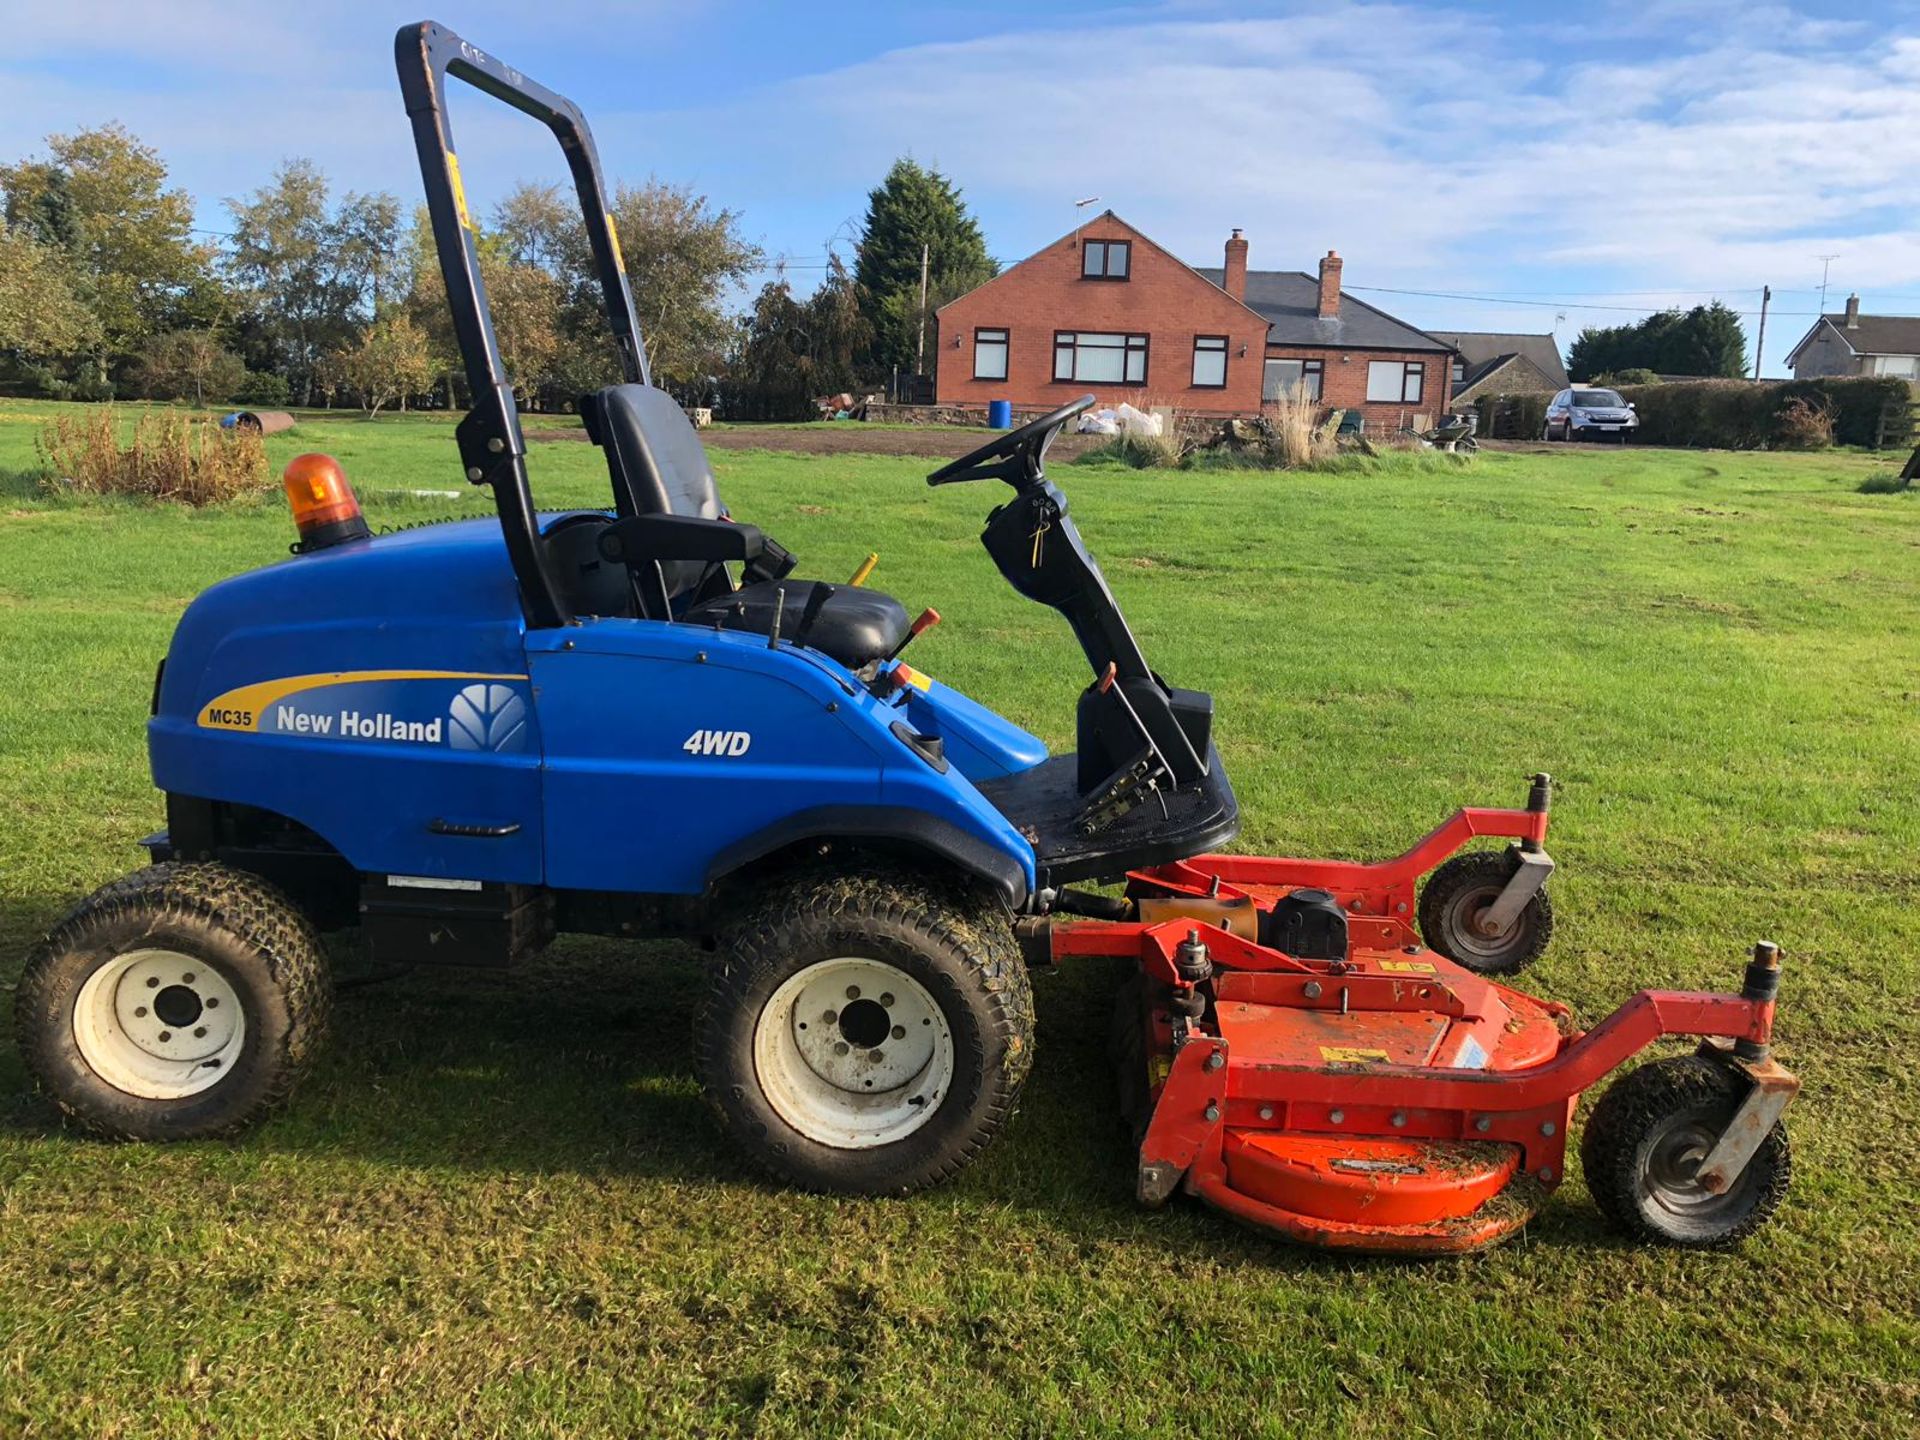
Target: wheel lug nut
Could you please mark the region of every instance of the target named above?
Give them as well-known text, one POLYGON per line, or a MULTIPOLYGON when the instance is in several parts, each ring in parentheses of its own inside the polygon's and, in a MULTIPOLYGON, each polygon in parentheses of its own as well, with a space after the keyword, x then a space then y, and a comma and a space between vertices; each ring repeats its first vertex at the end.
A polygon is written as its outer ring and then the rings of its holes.
POLYGON ((181 983, 189 985, 194 982, 195 976, 191 971, 182 975, 181 979, 181 983))
POLYGON ((147 1007, 137 1007, 134 1012, 137 1018, 145 1018, 148 1013, 147 1007))
POLYGON ((158 1038, 161 1043, 167 1043, 173 1038, 171 1032, 163 1030, 159 1033, 158 1038))
POLYGON ((848 1000, 856 1000, 860 998, 862 992, 857 985, 849 985, 846 989, 845 993, 848 1000))
POLYGON ((880 1062, 884 1057, 884 1052, 879 1049, 874 1049, 868 1054, 868 1059, 873 1062, 880 1062))
POLYGON ((204 1003, 207 1009, 217 1008, 220 1002, 217 998, 208 998, 204 1003))
POLYGON ((906 1034, 905 1026, 899 1025, 892 1026, 891 1034, 894 1039, 903 1039, 906 1034))
POLYGON ((827 1009, 822 1016, 822 1022, 829 1025, 837 1022, 838 1018, 838 1012, 832 1009, 827 1009))
POLYGON ((158 978, 150 976, 146 982, 147 988, 152 989, 158 988, 159 982, 158 978))
POLYGON ((196 1038, 205 1038, 207 1031, 205 1026, 200 1027, 196 1027, 193 1033, 196 1038))
POLYGON ((879 1002, 883 1008, 889 1008, 895 1004, 895 998, 893 994, 889 992, 883 993, 880 997, 879 1002))
POLYGON ((845 1056, 850 1052, 850 1047, 845 1041, 836 1043, 834 1048, 836 1055, 845 1056))

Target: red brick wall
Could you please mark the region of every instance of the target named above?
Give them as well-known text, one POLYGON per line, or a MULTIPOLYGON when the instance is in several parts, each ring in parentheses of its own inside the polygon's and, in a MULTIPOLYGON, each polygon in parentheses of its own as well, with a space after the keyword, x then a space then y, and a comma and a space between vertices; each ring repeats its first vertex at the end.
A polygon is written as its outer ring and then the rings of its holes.
POLYGON ((1426 415, 1430 423, 1446 412, 1450 402, 1451 356, 1432 352, 1397 352, 1362 350, 1326 350, 1275 345, 1265 348, 1265 358, 1315 360, 1323 361, 1322 406, 1363 412, 1368 433, 1392 433, 1410 424, 1417 416, 1426 415), (1368 366, 1371 361, 1412 362, 1424 365, 1422 399, 1417 405, 1366 401, 1368 366))
POLYGON ((1105 214, 939 311, 936 392, 938 404, 979 404, 1005 398, 1018 407, 1054 407, 1091 390, 1103 404, 1169 405, 1187 413, 1249 414, 1259 410, 1266 321, 1119 220, 1105 214), (1143 333, 1150 337, 1145 384, 1100 384, 1052 379, 1056 331, 1143 333), (1083 280, 1078 242, 1101 239, 1132 240, 1129 280, 1083 280), (974 380, 974 329, 1003 327, 1010 332, 1007 379, 974 380), (1222 389, 1192 386, 1194 339, 1201 335, 1227 335, 1227 385, 1222 389))

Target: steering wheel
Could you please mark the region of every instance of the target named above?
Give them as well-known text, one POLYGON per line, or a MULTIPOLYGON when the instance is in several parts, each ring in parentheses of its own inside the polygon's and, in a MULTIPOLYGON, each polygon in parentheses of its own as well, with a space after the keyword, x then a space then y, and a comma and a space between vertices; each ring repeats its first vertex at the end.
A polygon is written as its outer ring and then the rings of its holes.
POLYGON ((1044 455, 1067 422, 1096 404, 1095 396, 1090 393, 995 439, 928 475, 927 483, 932 486, 982 479, 1001 479, 1017 490, 1025 490, 1043 479, 1044 455))

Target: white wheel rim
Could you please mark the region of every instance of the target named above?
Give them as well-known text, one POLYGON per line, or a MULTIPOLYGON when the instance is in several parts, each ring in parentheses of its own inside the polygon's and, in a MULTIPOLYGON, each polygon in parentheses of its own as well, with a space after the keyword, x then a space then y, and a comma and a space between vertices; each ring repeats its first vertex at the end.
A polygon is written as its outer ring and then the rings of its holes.
POLYGON ((246 1019, 239 995, 227 978, 203 959, 167 949, 143 949, 124 953, 95 971, 82 986, 73 1011, 73 1033, 80 1053, 94 1073, 113 1088, 144 1100, 176 1100, 204 1092, 229 1074, 245 1041, 246 1019))
POLYGON ((838 1149, 871 1149, 897 1142, 925 1125, 940 1107, 954 1074, 954 1045, 947 1019, 929 992, 916 979, 891 964, 860 956, 824 960, 801 969, 782 983, 759 1014, 753 1040, 755 1072, 763 1093, 778 1116, 806 1139, 838 1149))

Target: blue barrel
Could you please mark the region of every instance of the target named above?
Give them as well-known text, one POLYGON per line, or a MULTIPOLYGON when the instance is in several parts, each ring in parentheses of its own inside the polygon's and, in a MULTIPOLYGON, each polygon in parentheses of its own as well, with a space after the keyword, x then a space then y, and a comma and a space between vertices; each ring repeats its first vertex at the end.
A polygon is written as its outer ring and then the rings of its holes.
POLYGON ((1010 429, 1012 425, 1012 410, 1010 401, 1003 399, 990 400, 988 407, 988 428, 998 430, 1010 429))

